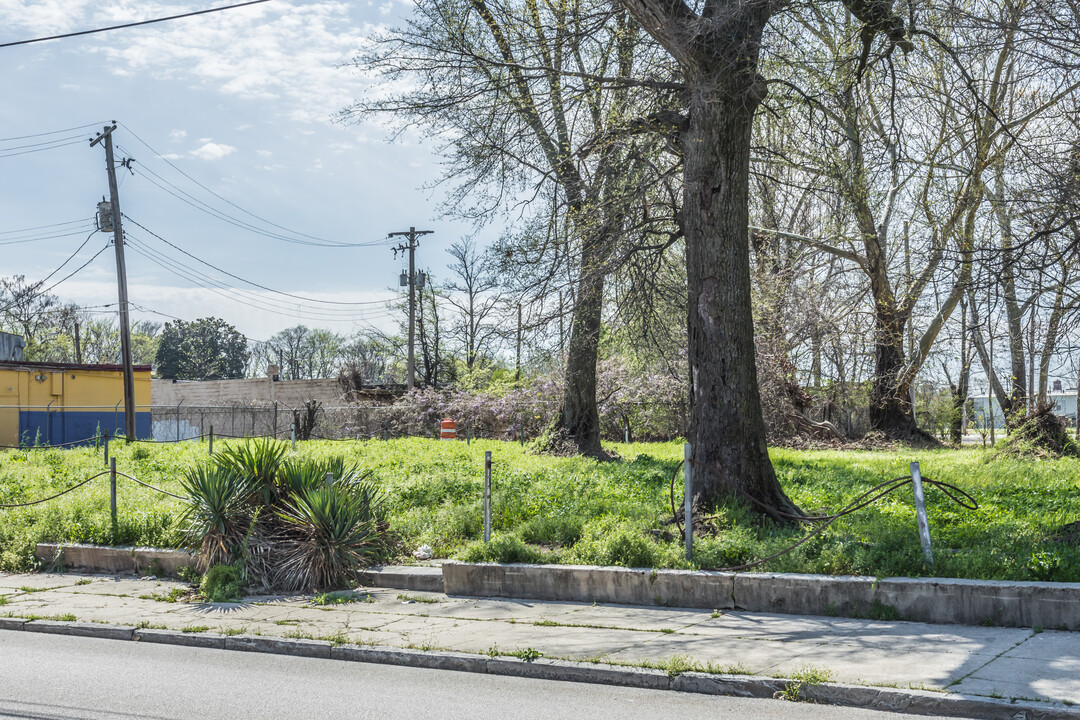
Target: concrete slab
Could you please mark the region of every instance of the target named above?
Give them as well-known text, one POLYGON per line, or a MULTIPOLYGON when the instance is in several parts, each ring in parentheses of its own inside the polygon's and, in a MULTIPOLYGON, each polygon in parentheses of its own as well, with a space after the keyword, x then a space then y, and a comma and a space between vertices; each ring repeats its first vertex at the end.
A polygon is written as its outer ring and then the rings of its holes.
POLYGON ((20 574, 0 573, 0 589, 7 591, 12 590, 16 591, 23 587, 32 588, 36 590, 74 586, 77 582, 87 579, 93 580, 92 576, 61 573, 30 573, 20 574))
POLYGON ((1055 661, 1069 661, 1080 662, 1080 634, 1073 632, 1050 630, 1031 634, 1029 638, 1022 643, 1008 650, 1003 656, 1009 658, 1024 658, 1055 661))
POLYGON ((472 622, 440 632, 435 638, 441 646, 468 652, 486 652, 494 648, 503 652, 532 648, 551 658, 589 658, 605 656, 633 646, 641 641, 643 633, 623 630, 605 630, 589 628, 545 627, 497 622, 472 622))
POLYGON ((871 653, 849 644, 817 644, 793 657, 782 660, 760 669, 764 674, 783 677, 795 676, 808 667, 831 672, 834 679, 840 682, 903 687, 920 686, 942 689, 993 658, 989 655, 973 656, 963 653, 942 653, 931 650, 919 653, 871 653))
POLYGON ((650 635, 627 648, 612 652, 604 658, 624 662, 648 661, 658 663, 677 656, 686 658, 703 666, 713 666, 717 671, 726 672, 765 674, 767 669, 787 661, 795 661, 818 646, 814 642, 754 642, 735 637, 724 639, 713 637, 678 635, 650 635))
POLYGON ((573 603, 529 601, 506 599, 480 599, 460 601, 446 604, 432 605, 426 608, 413 610, 413 606, 404 606, 395 612, 408 613, 422 612, 432 617, 453 617, 486 620, 514 620, 520 622, 542 621, 546 619, 559 620, 580 609, 591 607, 587 604, 573 603))
POLYGON ((861 651, 891 654, 956 653, 993 657, 1005 652, 1028 640, 1032 634, 1032 630, 1017 628, 993 628, 977 626, 939 625, 924 623, 892 622, 869 622, 857 631, 837 638, 830 643, 856 646, 861 651))
POLYGON ((854 635, 864 631, 870 621, 814 616, 799 616, 765 613, 751 613, 739 611, 729 611, 716 618, 709 618, 699 623, 677 630, 678 634, 683 634, 767 640, 771 641, 828 642, 840 637, 854 635))
POLYGON ((688 629, 711 619, 712 611, 691 609, 687 610, 670 610, 647 607, 615 605, 579 606, 565 614, 551 619, 558 622, 641 630, 688 629))
POLYGON ((993 663, 948 689, 949 691, 992 697, 1017 698, 1048 700, 1075 704, 1080 703, 1080 664, 1053 667, 1035 660, 1018 659, 1007 663, 993 663))

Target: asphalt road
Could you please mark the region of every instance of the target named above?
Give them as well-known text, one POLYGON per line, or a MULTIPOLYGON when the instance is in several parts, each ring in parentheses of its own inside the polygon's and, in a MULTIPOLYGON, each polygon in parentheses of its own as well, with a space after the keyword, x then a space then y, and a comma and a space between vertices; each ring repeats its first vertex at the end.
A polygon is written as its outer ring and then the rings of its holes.
POLYGON ((199 720, 259 718, 411 718, 528 718, 532 720, 551 718, 613 718, 629 720, 660 718, 748 718, 862 720, 895 720, 895 714, 768 700, 750 700, 368 664, 7 631, 0 631, 0 718, 31 718, 38 720, 117 718, 195 718, 199 720))

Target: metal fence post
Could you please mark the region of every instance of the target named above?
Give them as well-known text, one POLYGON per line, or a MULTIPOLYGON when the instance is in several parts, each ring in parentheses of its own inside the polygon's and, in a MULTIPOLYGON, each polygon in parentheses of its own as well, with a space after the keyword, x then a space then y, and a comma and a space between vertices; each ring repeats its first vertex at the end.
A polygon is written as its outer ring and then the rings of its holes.
POLYGON ((332 472, 327 472, 325 476, 325 486, 328 488, 332 486, 334 481, 334 477, 332 472))
POLYGON ((118 542, 117 500, 116 479, 116 459, 114 457, 110 459, 110 504, 111 522, 113 542, 118 542))
POLYGON ((922 483, 921 473, 918 462, 912 462, 910 465, 920 540, 926 562, 932 566, 933 560, 927 514, 926 512, 924 491, 922 483))
POLYGON ((686 559, 692 561, 693 531, 692 505, 693 495, 691 460, 692 451, 690 443, 684 443, 684 515, 686 559))
POLYGON ((208 450, 209 450, 208 454, 212 456, 213 454, 214 429, 214 427, 211 423, 209 430, 209 436, 208 441, 209 439, 208 450))
POLYGON ((484 539, 485 543, 490 542, 491 534, 491 451, 485 451, 484 479, 484 539))
POLYGON ((294 420, 291 425, 291 447, 294 451, 295 448, 296 436, 296 425, 294 420))
POLYGON ((109 465, 109 434, 106 430, 104 433, 104 440, 103 447, 104 451, 103 456, 105 466, 108 467, 109 465))

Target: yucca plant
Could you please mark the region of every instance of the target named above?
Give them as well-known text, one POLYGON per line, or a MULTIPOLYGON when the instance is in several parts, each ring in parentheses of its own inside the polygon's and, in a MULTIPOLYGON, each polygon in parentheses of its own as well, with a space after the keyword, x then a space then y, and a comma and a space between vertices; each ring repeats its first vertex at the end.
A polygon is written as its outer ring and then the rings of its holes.
POLYGON ((202 465, 188 469, 180 480, 181 485, 189 497, 181 519, 185 536, 192 547, 198 551, 198 561, 203 571, 210 566, 232 562, 244 538, 250 522, 250 514, 244 507, 245 500, 250 496, 252 489, 251 480, 228 469, 217 465, 202 465))
POLYGON ((280 558, 274 584, 283 588, 305 590, 326 590, 341 586, 354 579, 357 569, 366 563, 378 549, 379 532, 373 514, 372 495, 352 492, 346 485, 308 489, 284 499, 277 515, 284 523, 283 531, 288 537, 279 544, 280 558))
POLYGON ((278 476, 280 468, 288 451, 288 444, 272 439, 253 439, 240 444, 226 446, 224 450, 214 456, 214 462, 219 467, 251 480, 252 484, 250 502, 264 506, 271 506, 282 494, 278 476))

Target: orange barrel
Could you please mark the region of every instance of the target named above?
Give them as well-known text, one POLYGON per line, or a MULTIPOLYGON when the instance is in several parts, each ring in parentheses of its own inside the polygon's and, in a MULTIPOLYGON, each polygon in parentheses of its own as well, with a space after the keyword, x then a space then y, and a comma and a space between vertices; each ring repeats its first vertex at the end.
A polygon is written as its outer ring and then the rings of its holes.
POLYGON ((440 436, 441 440, 456 440, 456 424, 454 420, 448 418, 441 421, 441 432, 440 436))

